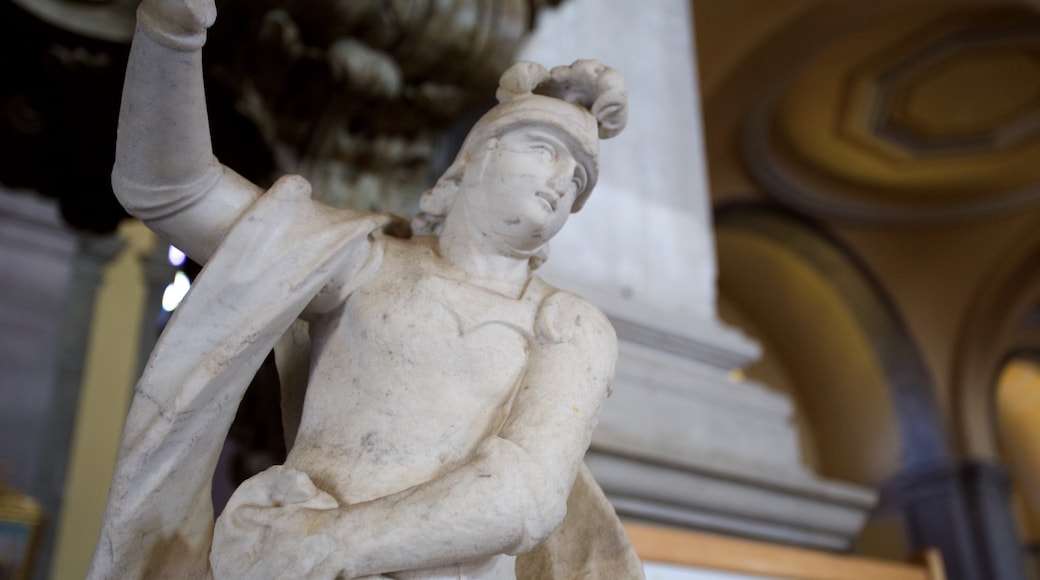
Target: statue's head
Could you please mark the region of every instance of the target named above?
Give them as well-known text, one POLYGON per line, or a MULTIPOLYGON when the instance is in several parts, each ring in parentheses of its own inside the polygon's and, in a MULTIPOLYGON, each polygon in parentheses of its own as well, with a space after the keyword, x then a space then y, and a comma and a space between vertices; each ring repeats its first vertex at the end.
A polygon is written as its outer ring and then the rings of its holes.
MULTIPOLYGON (((572 183, 573 192, 559 193, 571 212, 577 212, 584 205, 596 182, 598 175, 599 139, 613 137, 623 129, 627 116, 627 94, 619 72, 591 60, 579 60, 569 66, 557 67, 549 71, 536 63, 518 62, 503 74, 496 96, 499 102, 475 124, 465 140, 456 159, 433 188, 425 193, 420 203, 422 212, 416 221, 416 229, 422 233, 433 233, 454 205, 459 192, 467 188, 494 190, 512 172, 530 176, 553 171, 568 173, 562 176, 544 175, 545 179, 563 178, 572 183), (553 168, 534 167, 537 157, 530 161, 513 154, 523 149, 535 150, 538 146, 552 151, 553 168)), ((558 209, 554 199, 552 209, 558 209)))

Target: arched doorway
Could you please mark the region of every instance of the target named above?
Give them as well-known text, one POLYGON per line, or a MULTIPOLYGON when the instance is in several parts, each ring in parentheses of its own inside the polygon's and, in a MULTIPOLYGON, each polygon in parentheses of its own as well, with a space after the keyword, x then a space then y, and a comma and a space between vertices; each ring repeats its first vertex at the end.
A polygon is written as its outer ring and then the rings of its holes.
MULTIPOLYGON (((1040 436, 1040 324, 1040 235, 1018 244, 1017 249, 993 267, 987 281, 976 294, 961 330, 953 388, 958 444, 965 459, 1006 473, 995 490, 1008 503, 1006 520, 1014 519, 1017 526, 1007 523, 1005 533, 998 539, 1010 557, 1021 554, 1033 578, 1037 577, 1037 523, 1040 504, 1037 476, 1040 472, 1040 452, 1037 447, 1040 436)), ((979 510, 989 515, 993 510, 979 510)))
MULTIPOLYGON (((884 489, 905 474, 952 462, 947 435, 934 401, 932 381, 914 343, 897 312, 865 267, 821 227, 795 215, 762 205, 740 205, 719 209, 716 218, 719 270, 720 316, 762 342, 764 357, 746 372, 754 379, 787 393, 795 404, 806 464, 819 474, 884 489)), ((860 541, 859 550, 875 556, 902 558, 918 544, 901 505, 886 505, 875 515, 860 541)))
POLYGON ((794 398, 800 405, 815 444, 821 474, 878 487, 900 469, 946 461, 949 457, 948 444, 932 398, 931 380, 905 327, 882 291, 852 255, 816 225, 781 211, 754 204, 721 209, 716 217, 721 311, 764 342, 766 354, 760 364, 748 372, 763 372, 762 381, 780 378, 774 385, 792 384, 794 398))

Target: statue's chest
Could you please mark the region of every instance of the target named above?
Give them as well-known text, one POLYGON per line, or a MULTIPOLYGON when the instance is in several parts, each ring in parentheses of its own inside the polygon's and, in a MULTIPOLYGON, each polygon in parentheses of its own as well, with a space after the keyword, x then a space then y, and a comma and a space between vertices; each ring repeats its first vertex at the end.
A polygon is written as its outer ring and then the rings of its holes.
POLYGON ((483 288, 445 276, 434 268, 417 268, 391 262, 384 265, 379 275, 352 296, 346 305, 345 322, 352 327, 347 331, 353 335, 355 361, 369 371, 384 372, 383 376, 400 388, 421 389, 428 394, 449 390, 456 396, 467 392, 477 400, 496 401, 511 393, 526 366, 539 299, 526 295, 512 299, 483 288))

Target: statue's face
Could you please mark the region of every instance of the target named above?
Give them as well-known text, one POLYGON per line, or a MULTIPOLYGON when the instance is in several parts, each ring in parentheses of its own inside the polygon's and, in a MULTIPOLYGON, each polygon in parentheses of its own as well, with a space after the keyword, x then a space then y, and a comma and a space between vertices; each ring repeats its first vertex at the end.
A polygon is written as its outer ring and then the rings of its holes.
POLYGON ((586 182, 585 170, 577 162, 564 142, 549 130, 538 127, 515 128, 489 144, 469 161, 462 182, 462 193, 472 225, 500 249, 527 252, 538 249, 561 229, 569 216, 577 194, 586 182))

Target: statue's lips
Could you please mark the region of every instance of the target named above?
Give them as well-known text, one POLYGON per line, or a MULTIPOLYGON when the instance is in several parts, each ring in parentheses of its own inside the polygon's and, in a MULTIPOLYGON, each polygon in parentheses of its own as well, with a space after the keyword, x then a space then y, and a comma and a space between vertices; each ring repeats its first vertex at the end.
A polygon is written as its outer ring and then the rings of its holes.
POLYGON ((559 198, 551 192, 543 190, 538 190, 535 195, 547 203, 552 211, 555 212, 559 198))

